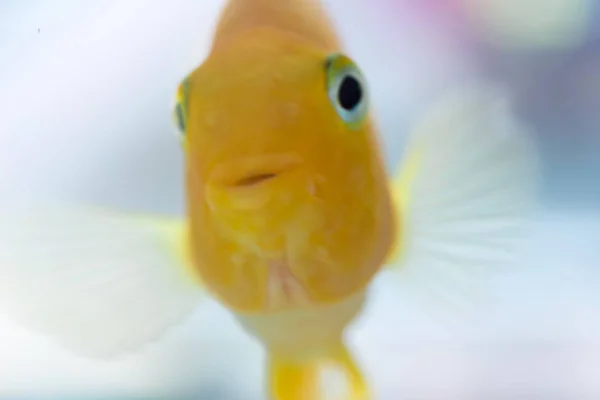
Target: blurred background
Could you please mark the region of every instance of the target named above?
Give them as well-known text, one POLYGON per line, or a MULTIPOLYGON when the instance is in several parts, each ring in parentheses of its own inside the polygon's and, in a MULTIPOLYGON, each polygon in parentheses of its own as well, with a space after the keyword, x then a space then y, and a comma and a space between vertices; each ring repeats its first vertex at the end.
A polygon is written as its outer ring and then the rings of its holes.
MULTIPOLYGON (((396 289, 385 272, 377 279, 370 306, 351 331, 351 340, 379 399, 600 399, 600 42, 600 0, 328 0, 326 4, 350 52, 367 74, 390 169, 401 159, 405 137, 428 104, 447 89, 477 76, 507 87, 513 97, 515 109, 532 130, 541 153, 543 172, 542 201, 522 269, 492 287, 498 300, 481 318, 467 323, 441 322, 396 289)), ((206 53, 215 19, 224 2, 216 0, 126 1, 107 0, 102 2, 11 0, 0 2, 0 194, 4 200, 27 198, 50 202, 69 201, 109 205, 123 209, 181 213, 183 205, 182 156, 170 119, 175 88, 183 76, 201 62, 206 53)), ((99 362, 77 358, 56 347, 48 338, 28 332, 0 315, 0 398, 50 399, 149 398, 261 399, 263 351, 242 332, 223 308, 210 300, 200 306, 194 316, 161 342, 121 361, 99 362)))

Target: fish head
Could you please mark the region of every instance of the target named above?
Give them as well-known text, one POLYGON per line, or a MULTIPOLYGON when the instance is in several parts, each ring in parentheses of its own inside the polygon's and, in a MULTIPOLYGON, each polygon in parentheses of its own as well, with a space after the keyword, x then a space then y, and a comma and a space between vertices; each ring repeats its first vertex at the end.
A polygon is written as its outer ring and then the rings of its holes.
POLYGON ((386 175, 379 153, 374 127, 369 116, 370 105, 366 78, 353 60, 341 53, 329 53, 293 35, 266 28, 254 30, 213 50, 202 64, 180 84, 176 115, 186 156, 187 201, 192 228, 206 233, 204 241, 214 241, 217 236, 233 251, 287 265, 306 280, 320 280, 314 269, 326 264, 345 265, 372 264, 373 250, 382 246, 376 243, 389 228, 390 202, 386 175))

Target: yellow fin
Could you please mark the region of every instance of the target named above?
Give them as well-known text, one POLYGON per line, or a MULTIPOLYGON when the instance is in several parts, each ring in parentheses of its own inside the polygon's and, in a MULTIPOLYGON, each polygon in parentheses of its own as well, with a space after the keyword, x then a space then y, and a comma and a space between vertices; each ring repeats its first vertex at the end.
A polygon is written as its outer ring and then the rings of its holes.
POLYGON ((301 359, 291 358, 277 354, 269 354, 269 389, 271 398, 279 400, 296 400, 329 398, 333 397, 338 398, 338 394, 330 396, 331 388, 327 379, 320 379, 328 376, 323 372, 339 372, 342 378, 341 390, 344 394, 340 398, 352 400, 368 400, 372 398, 370 390, 362 372, 345 344, 341 341, 338 343, 334 343, 322 358, 305 358, 301 359))
POLYGON ((5 308, 17 321, 30 328, 52 336, 64 346, 77 353, 91 357, 111 357, 135 350, 145 343, 158 339, 171 327, 180 322, 194 310, 203 295, 203 291, 198 281, 185 266, 188 260, 184 221, 162 217, 132 215, 98 209, 53 209, 49 210, 6 212, 0 219, 0 308, 5 308))
MULTIPOLYGON (((409 188, 415 178, 419 164, 419 152, 413 149, 413 153, 409 154, 399 170, 399 172, 397 180, 391 182, 391 191, 394 204, 397 210, 395 216, 397 220, 397 226, 402 226, 402 222, 401 218, 408 212, 409 206, 409 194, 407 188, 409 188)), ((388 256, 387 264, 391 264, 397 262, 402 252, 402 240, 397 240, 388 256)))
POLYGON ((288 360, 277 355, 270 355, 268 368, 269 382, 269 390, 270 398, 278 400, 293 400, 316 399, 320 399, 320 392, 318 370, 318 365, 315 360, 311 363, 305 362, 296 362, 288 360))

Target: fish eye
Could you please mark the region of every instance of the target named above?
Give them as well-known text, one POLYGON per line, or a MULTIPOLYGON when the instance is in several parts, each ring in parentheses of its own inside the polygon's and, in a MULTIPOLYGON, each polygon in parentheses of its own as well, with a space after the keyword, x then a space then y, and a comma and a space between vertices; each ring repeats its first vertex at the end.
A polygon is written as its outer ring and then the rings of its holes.
POLYGON ((185 137, 187 121, 188 101, 188 83, 186 79, 178 86, 177 93, 175 103, 173 108, 173 112, 172 117, 179 136, 182 141, 185 137))
POLYGON ((358 128, 364 120, 368 110, 368 101, 365 81, 358 67, 346 56, 339 54, 335 54, 328 57, 326 64, 326 69, 327 89, 329 98, 336 111, 342 120, 351 128, 358 128))

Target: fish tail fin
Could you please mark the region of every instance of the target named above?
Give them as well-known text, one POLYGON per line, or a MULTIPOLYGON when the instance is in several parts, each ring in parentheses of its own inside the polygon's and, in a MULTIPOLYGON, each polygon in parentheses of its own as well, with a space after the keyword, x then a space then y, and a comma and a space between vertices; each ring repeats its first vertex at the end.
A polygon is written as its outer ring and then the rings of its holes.
POLYGON ((183 219, 156 216, 134 215, 93 208, 59 207, 47 207, 42 209, 11 209, 0 217, 0 307, 17 322, 40 333, 49 335, 63 346, 80 355, 96 358, 113 358, 140 348, 143 344, 157 340, 170 328, 181 322, 192 313, 205 293, 200 282, 189 266, 187 242, 187 225, 183 219))
POLYGON ((331 346, 327 353, 327 357, 322 359, 308 358, 300 360, 287 358, 276 354, 271 353, 269 362, 270 392, 273 399, 280 400, 289 400, 322 399, 334 397, 355 400, 371 400, 369 389, 363 374, 350 352, 344 343, 341 341, 331 346), (334 387, 327 382, 323 383, 321 379, 323 370, 342 374, 341 382, 343 395, 339 396, 334 387), (330 396, 332 390, 337 393, 330 396))

